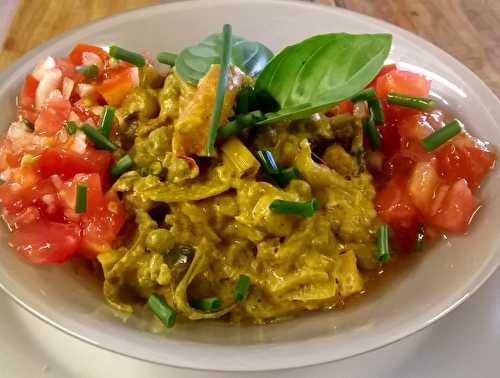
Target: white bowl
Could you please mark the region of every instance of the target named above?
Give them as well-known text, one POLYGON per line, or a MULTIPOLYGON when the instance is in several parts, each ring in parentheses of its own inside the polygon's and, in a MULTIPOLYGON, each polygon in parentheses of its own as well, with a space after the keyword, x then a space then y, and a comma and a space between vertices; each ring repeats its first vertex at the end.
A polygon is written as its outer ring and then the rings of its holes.
MULTIPOLYGON (((158 363, 182 367, 217 370, 252 371, 300 367, 344 358, 377 348, 400 339, 428 325, 454 308, 468 297, 493 273, 500 263, 499 228, 500 199, 496 188, 500 187, 500 173, 495 169, 479 193, 484 206, 476 217, 468 235, 448 238, 425 253, 400 277, 389 282, 379 294, 366 297, 362 302, 345 310, 310 314, 291 321, 263 326, 238 327, 218 322, 181 324, 161 335, 151 334, 141 329, 141 320, 137 317, 126 324, 120 321, 105 304, 98 284, 86 278, 70 264, 63 266, 35 266, 22 262, 6 245, 6 228, 1 229, 0 286, 22 306, 59 329, 87 342, 122 354, 158 363)), ((40 59, 48 55, 65 55, 75 43, 83 41, 104 45, 117 44, 134 50, 177 51, 220 29, 223 23, 232 23, 235 33, 265 43, 275 51, 317 33, 334 32, 372 33, 389 31, 394 37, 391 58, 405 68, 427 74, 433 79, 432 92, 443 99, 473 134, 495 143, 500 142, 500 103, 491 91, 465 66, 429 43, 392 25, 340 9, 293 2, 254 0, 219 0, 167 4, 138 10, 97 21, 51 41, 31 52, 0 76, 0 124, 3 131, 15 117, 15 98, 24 77, 40 59)))

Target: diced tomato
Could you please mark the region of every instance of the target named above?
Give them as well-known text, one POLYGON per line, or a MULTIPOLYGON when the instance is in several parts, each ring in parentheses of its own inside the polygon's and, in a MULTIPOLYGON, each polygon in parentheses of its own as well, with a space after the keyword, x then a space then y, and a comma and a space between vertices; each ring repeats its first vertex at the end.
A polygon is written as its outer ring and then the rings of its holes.
POLYGON ((387 123, 379 128, 382 140, 382 151, 385 157, 388 158, 392 157, 400 148, 400 137, 399 130, 396 124, 391 124, 387 123))
POLYGON ((4 170, 8 168, 17 167, 19 166, 23 154, 21 150, 15 149, 13 144, 11 140, 5 137, 0 143, 0 170, 4 170))
POLYGON ((75 81, 75 83, 82 82, 85 78, 84 74, 80 73, 81 72, 76 71, 76 66, 71 60, 63 58, 55 58, 56 66, 58 68, 61 70, 63 77, 67 77, 75 81))
POLYGON ((422 219, 417 209, 414 205, 406 187, 407 180, 406 177, 398 176, 391 179, 387 185, 378 192, 376 197, 375 206, 382 221, 390 225, 392 231, 391 238, 402 251, 410 251, 413 247, 418 227, 422 223, 422 219))
POLYGON ((378 192, 376 197, 375 206, 378 211, 379 215, 383 221, 392 225, 400 225, 406 228, 410 228, 416 224, 418 224, 419 217, 419 213, 407 191, 407 177, 397 176, 392 178, 382 190, 378 192))
POLYGON ((398 127, 401 138, 405 140, 414 140, 419 142, 427 136, 433 133, 435 130, 444 126, 443 117, 442 112, 435 112, 433 113, 419 113, 413 114, 399 121, 398 127))
POLYGON ((384 163, 385 172, 389 177, 396 176, 406 176, 410 174, 416 163, 414 158, 400 151, 394 154, 390 159, 386 159, 384 163))
POLYGON ((444 126, 443 115, 440 111, 429 113, 416 113, 408 116, 396 122, 387 124, 380 128, 383 139, 383 146, 382 150, 386 159, 386 166, 390 175, 397 174, 409 174, 415 163, 422 161, 430 161, 433 155, 424 150, 421 144, 421 140, 433 132, 438 128, 444 126), (394 140, 399 136, 398 143, 394 140), (389 146, 385 145, 390 142, 389 146))
POLYGON ((346 100, 337 104, 328 111, 326 115, 331 116, 344 113, 352 113, 353 111, 353 105, 352 101, 348 100, 346 100))
POLYGON ((383 76, 387 73, 392 71, 397 70, 397 68, 396 64, 389 64, 383 66, 377 75, 367 87, 371 87, 375 88, 378 78, 382 77, 383 76))
POLYGON ((104 63, 109 59, 109 54, 101 48, 93 45, 85 44, 77 44, 74 48, 69 55, 69 58, 72 63, 76 65, 84 64, 82 58, 84 52, 91 52, 99 56, 104 63))
POLYGON ((66 224, 41 220, 13 231, 11 235, 10 244, 22 257, 35 264, 63 263, 76 253, 80 245, 81 239, 81 231, 79 226, 75 224, 66 224))
POLYGON ((430 223, 434 226, 446 231, 461 233, 465 232, 472 218, 479 206, 479 203, 472 193, 465 179, 461 179, 453 184, 447 191, 444 196, 436 196, 437 208, 436 214, 430 219, 430 223))
POLYGON ((38 118, 35 123, 35 131, 40 134, 51 136, 55 135, 63 126, 65 121, 68 119, 71 109, 71 105, 69 101, 64 99, 55 99, 46 103, 41 110, 38 118))
POLYGON ((35 94, 39 83, 32 74, 27 75, 20 94, 19 101, 19 105, 24 108, 33 108, 35 104, 35 94))
POLYGON ((408 182, 408 191, 413 203, 420 212, 425 215, 430 215, 432 204, 436 190, 440 184, 440 178, 435 167, 436 164, 434 160, 430 162, 418 162, 415 166, 408 182))
POLYGON ((65 213, 69 218, 79 222, 82 229, 82 242, 79 253, 88 258, 93 258, 99 253, 107 249, 111 248, 111 244, 125 222, 125 211, 122 204, 118 199, 115 193, 109 192, 104 196, 102 191, 101 182, 99 176, 95 174, 86 175, 82 174, 77 174, 73 180, 60 194, 61 199, 66 205, 67 209, 65 213), (75 188, 77 183, 82 183, 87 185, 87 211, 79 216, 73 212, 76 199, 76 192, 75 188))
POLYGON ((470 187, 473 191, 478 188, 481 182, 494 165, 496 157, 496 154, 488 149, 482 142, 476 141, 466 134, 462 134, 457 136, 437 150, 436 154, 438 158, 438 166, 439 172, 445 181, 451 183, 462 178, 466 179, 470 187))
POLYGON ((33 75, 29 74, 26 77, 18 99, 18 113, 23 117, 27 119, 31 122, 35 122, 37 117, 38 113, 35 108, 35 95, 39 82, 35 79, 33 75))
MULTIPOLYGON (((3 184, 13 184, 15 191, 30 190, 33 186, 37 184, 40 179, 36 171, 36 163, 31 165, 23 166, 16 168, 10 170, 8 180, 3 184)), ((2 184, 0 187, 4 185, 2 184)))
POLYGON ((78 103, 75 103, 72 110, 79 118, 83 123, 89 119, 91 119, 97 126, 100 116, 94 113, 80 102, 76 102, 78 103))
POLYGON ((87 213, 82 218, 81 223, 83 234, 82 244, 79 253, 88 258, 92 259, 98 254, 111 248, 112 241, 114 240, 125 222, 125 211, 123 205, 118 199, 115 193, 109 191, 104 198, 104 205, 98 209, 87 213))
POLYGON ((398 70, 392 70, 378 78, 376 88, 377 96, 382 99, 386 97, 388 93, 393 92, 413 96, 422 96, 424 97, 429 95, 431 84, 430 80, 424 76, 416 73, 398 70))
POLYGON ((397 70, 393 70, 377 78, 376 89, 377 95, 382 102, 386 121, 387 123, 397 121, 413 114, 418 113, 418 111, 413 109, 388 104, 386 99, 387 94, 391 92, 414 96, 428 96, 430 89, 431 82, 425 76, 410 72, 397 70))
POLYGON ((50 220, 59 221, 63 221, 63 213, 57 199, 57 191, 50 179, 45 179, 34 184, 28 188, 18 189, 15 184, 4 184, 0 186, 0 202, 4 209, 3 218, 12 230, 18 228, 23 224, 27 224, 37 220, 40 217, 50 220), (33 218, 34 210, 37 214, 37 218, 33 218))
MULTIPOLYGON (((74 211, 76 200, 76 188, 77 184, 85 184, 87 187, 87 213, 92 213, 98 211, 104 204, 104 200, 101 183, 100 176, 94 173, 95 174, 77 174, 72 181, 68 183, 64 189, 60 191, 59 195, 65 206, 70 213, 74 211)), ((71 219, 76 218, 73 212, 71 219)))
POLYGON ((123 100, 138 84, 138 72, 137 67, 132 67, 130 68, 126 68, 119 71, 103 81, 100 85, 97 86, 97 90, 110 106, 119 106, 123 100))
POLYGON ((42 152, 39 161, 39 166, 41 177, 49 177, 55 174, 60 175, 64 180, 72 179, 77 173, 98 173, 104 180, 112 157, 110 152, 88 148, 83 154, 79 154, 72 151, 68 151, 60 148, 50 148, 42 152))

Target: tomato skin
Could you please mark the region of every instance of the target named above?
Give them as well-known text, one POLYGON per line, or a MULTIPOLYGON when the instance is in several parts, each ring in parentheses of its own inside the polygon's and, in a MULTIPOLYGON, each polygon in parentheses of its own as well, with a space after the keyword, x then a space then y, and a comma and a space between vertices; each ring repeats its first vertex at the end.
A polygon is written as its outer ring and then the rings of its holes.
POLYGON ((68 151, 60 148, 49 148, 42 152, 39 161, 39 165, 40 175, 44 178, 57 174, 66 180, 71 179, 78 173, 98 173, 102 179, 106 176, 107 172, 112 156, 110 152, 88 148, 83 154, 79 154, 72 151, 68 151))
POLYGON ((464 233, 467 229, 473 216, 479 207, 479 202, 472 193, 465 179, 462 179, 455 182, 448 190, 446 194, 443 198, 437 205, 437 213, 430 218, 430 223, 434 226, 446 231, 460 233, 464 233))
POLYGON ((125 97, 135 88, 138 83, 138 71, 136 67, 122 69, 112 75, 97 86, 97 90, 110 106, 119 106, 125 97))
POLYGON ((76 45, 69 55, 69 59, 73 64, 78 65, 83 64, 83 52, 90 52, 95 54, 99 56, 104 63, 109 59, 109 54, 100 47, 88 44, 83 44, 81 43, 76 45))
POLYGON ((50 101, 43 106, 37 119, 34 124, 36 132, 43 135, 53 136, 64 126, 64 122, 68 119, 71 109, 71 104, 68 100, 62 99, 56 99, 50 101))
POLYGON ((30 262, 36 264, 58 264, 66 261, 77 252, 81 241, 81 231, 79 226, 74 224, 68 224, 46 221, 42 220, 31 224, 26 225, 12 232, 9 244, 24 258, 30 262))

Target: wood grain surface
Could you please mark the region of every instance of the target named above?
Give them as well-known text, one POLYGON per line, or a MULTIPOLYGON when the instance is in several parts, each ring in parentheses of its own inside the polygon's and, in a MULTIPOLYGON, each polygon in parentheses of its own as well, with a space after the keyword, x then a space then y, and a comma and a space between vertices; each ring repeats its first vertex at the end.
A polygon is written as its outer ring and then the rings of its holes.
MULTIPOLYGON (((500 0, 308 0, 315 3, 341 7, 382 19, 419 35, 445 50, 465 64, 480 76, 496 93, 500 96, 500 0)), ((139 7, 161 3, 161 0, 0 0, 0 69, 13 63, 26 52, 52 37, 94 19, 139 7)))

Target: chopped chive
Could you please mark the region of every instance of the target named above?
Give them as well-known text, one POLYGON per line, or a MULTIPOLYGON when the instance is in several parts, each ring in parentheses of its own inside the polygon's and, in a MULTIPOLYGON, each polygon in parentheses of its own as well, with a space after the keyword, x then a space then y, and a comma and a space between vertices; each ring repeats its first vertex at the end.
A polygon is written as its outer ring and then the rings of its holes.
POLYGON ((260 121, 266 119, 260 110, 257 110, 246 114, 241 114, 237 115, 235 119, 229 122, 222 127, 218 129, 217 138, 221 139, 225 139, 231 136, 239 134, 243 129, 253 127, 260 121))
POLYGON ((26 127, 32 131, 34 130, 34 124, 27 119, 28 118, 22 117, 22 121, 26 127))
POLYGON ((431 134, 422 140, 422 145, 426 151, 431 151, 437 148, 452 138, 460 133, 462 129, 460 122, 456 119, 449 123, 445 126, 435 131, 431 134))
POLYGON ((149 298, 147 304, 149 308, 162 322, 168 329, 174 326, 176 319, 176 314, 175 310, 170 307, 167 303, 164 298, 156 294, 152 294, 149 298))
POLYGON ((373 151, 379 150, 381 146, 381 137, 379 133, 379 131, 374 121, 374 117, 372 113, 371 115, 368 119, 363 122, 363 128, 368 140, 371 147, 373 151))
POLYGON ((374 89, 375 88, 370 87, 363 90, 352 97, 351 100, 353 103, 361 101, 367 101, 371 100, 376 99, 376 93, 374 89))
POLYGON ((85 184, 78 183, 76 187, 76 195, 75 208, 75 212, 79 214, 84 213, 86 212, 87 208, 87 185, 85 184))
POLYGON ((256 125, 256 123, 265 119, 265 118, 261 111, 260 110, 256 110, 245 114, 240 114, 236 116, 236 120, 240 127, 245 128, 251 127, 256 125))
POLYGON ((390 260, 389 237, 389 230, 387 224, 383 224, 378 227, 377 233, 377 252, 376 259, 381 263, 385 263, 390 260))
POLYGON ((371 112, 372 113, 375 124, 383 124, 385 119, 383 109, 380 100, 376 98, 373 98, 375 99, 368 100, 368 105, 371 112))
POLYGON ((240 91, 237 96, 236 101, 235 114, 243 114, 251 112, 257 109, 258 105, 256 97, 254 90, 251 86, 244 86, 240 91))
POLYGON ((99 74, 99 69, 97 65, 91 64, 93 65, 80 65, 76 66, 76 71, 84 74, 87 79, 92 79, 96 78, 99 74))
POLYGON ((274 212, 280 214, 292 214, 304 217, 309 217, 313 216, 316 211, 319 210, 319 201, 315 198, 305 202, 299 202, 283 200, 273 200, 270 205, 270 209, 274 212))
POLYGON ((113 58, 128 62, 140 68, 145 65, 145 61, 144 57, 140 54, 122 48, 117 46, 111 46, 109 49, 109 55, 113 58))
POLYGON ((387 96, 387 100, 389 104, 397 105, 416 109, 424 111, 428 111, 432 110, 435 106, 435 102, 431 99, 426 97, 410 96, 402 94, 394 93, 389 93, 387 96))
POLYGON ((423 249, 425 237, 425 230, 423 225, 420 225, 418 230, 417 232, 414 250, 417 252, 421 252, 423 249))
POLYGON ((227 138, 231 136, 239 134, 243 129, 236 119, 234 119, 225 124, 224 126, 218 129, 217 138, 222 140, 227 138))
POLYGON ((265 172, 270 176, 277 175, 280 171, 274 158, 270 150, 260 150, 256 153, 258 158, 262 164, 265 172))
POLYGON ((112 164, 109 171, 111 175, 116 177, 131 169, 134 164, 134 162, 132 158, 127 154, 122 157, 117 161, 112 164))
POLYGON ((266 174, 269 176, 281 186, 283 187, 287 185, 292 179, 298 178, 300 174, 297 168, 293 167, 286 168, 282 170, 279 168, 273 156, 271 151, 267 150, 259 150, 257 153, 257 157, 260 161, 266 174))
POLYGON ((288 168, 283 169, 277 174, 272 176, 272 177, 281 187, 285 187, 291 180, 296 179, 300 177, 300 173, 298 169, 294 167, 290 167, 288 168))
POLYGON ((247 275, 241 274, 239 277, 234 290, 233 297, 237 302, 241 302, 245 300, 248 294, 249 288, 251 283, 250 279, 247 275))
POLYGON ((77 129, 77 124, 73 121, 67 121, 64 123, 64 127, 68 135, 72 135, 76 133, 77 129))
POLYGON ((207 142, 207 151, 208 155, 213 155, 214 144, 217 136, 217 132, 220 124, 221 113, 226 89, 230 57, 231 57, 232 41, 232 32, 231 25, 227 24, 223 25, 222 40, 222 51, 220 65, 220 70, 216 90, 216 94, 213 108, 210 120, 207 142))
POLYGON ((108 139, 112 129, 112 128, 115 111, 115 109, 111 106, 106 105, 103 109, 99 123, 99 124, 98 128, 102 135, 104 135, 108 139))
POLYGON ((175 64, 176 58, 177 58, 177 54, 166 52, 161 52, 157 55, 157 59, 160 63, 170 65, 172 68, 175 64))
POLYGON ((221 300, 217 297, 207 297, 209 298, 204 298, 194 299, 190 301, 190 305, 194 308, 200 310, 210 312, 218 311, 221 307, 221 300))
POLYGON ((93 141, 96 149, 103 150, 114 151, 119 148, 107 138, 98 131, 97 129, 86 123, 81 126, 81 130, 85 133, 87 137, 93 141))

